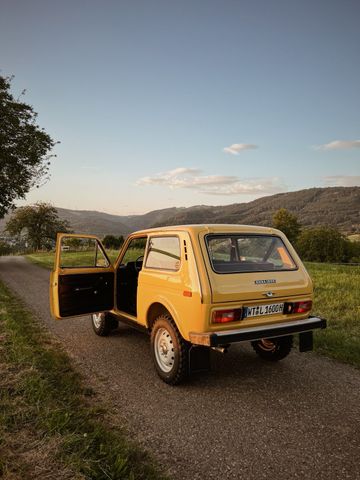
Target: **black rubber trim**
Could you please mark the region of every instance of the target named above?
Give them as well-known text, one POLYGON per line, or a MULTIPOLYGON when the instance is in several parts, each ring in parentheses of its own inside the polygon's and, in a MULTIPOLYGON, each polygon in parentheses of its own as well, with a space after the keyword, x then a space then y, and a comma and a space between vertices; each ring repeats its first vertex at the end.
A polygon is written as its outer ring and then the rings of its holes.
POLYGON ((273 326, 262 328, 257 327, 253 329, 244 329, 243 331, 239 330, 219 333, 213 333, 209 335, 209 346, 214 346, 245 341, 249 341, 258 340, 262 338, 271 338, 284 336, 316 329, 322 329, 326 328, 327 322, 326 320, 318 317, 310 317, 304 321, 298 320, 300 321, 289 324, 274 324, 273 326), (307 320, 313 320, 310 322, 307 320))

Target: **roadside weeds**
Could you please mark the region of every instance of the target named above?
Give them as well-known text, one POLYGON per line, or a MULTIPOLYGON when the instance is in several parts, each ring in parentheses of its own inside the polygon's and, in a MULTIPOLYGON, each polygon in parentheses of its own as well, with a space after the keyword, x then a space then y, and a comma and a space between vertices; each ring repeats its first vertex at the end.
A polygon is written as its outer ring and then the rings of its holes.
POLYGON ((354 366, 360 369, 360 266, 354 266, 313 263, 307 262, 306 266, 314 282, 314 314, 327 319, 328 323, 325 330, 314 332, 314 347, 316 352, 354 366))
POLYGON ((100 404, 95 391, 87 386, 56 339, 36 322, 33 316, 15 296, 0 281, 0 477, 9 480, 25 479, 68 480, 93 479, 100 480, 135 479, 158 480, 167 478, 149 455, 128 439, 124 430, 111 425, 104 405, 100 404))

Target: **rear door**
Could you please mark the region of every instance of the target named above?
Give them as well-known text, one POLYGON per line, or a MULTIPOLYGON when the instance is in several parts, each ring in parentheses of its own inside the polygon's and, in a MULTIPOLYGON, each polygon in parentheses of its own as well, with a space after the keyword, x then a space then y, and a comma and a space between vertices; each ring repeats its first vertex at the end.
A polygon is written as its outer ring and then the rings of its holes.
POLYGON ((290 244, 285 244, 282 238, 275 235, 246 234, 242 233, 230 234, 209 234, 204 240, 206 252, 204 256, 206 261, 212 288, 212 299, 213 303, 232 302, 240 302, 252 300, 263 300, 269 297, 289 297, 312 294, 312 284, 298 257, 290 244))
POLYGON ((115 276, 114 269, 100 241, 97 237, 90 235, 58 234, 56 246, 54 269, 51 273, 50 284, 50 301, 51 313, 56 319, 111 310, 114 308, 114 294, 115 276))

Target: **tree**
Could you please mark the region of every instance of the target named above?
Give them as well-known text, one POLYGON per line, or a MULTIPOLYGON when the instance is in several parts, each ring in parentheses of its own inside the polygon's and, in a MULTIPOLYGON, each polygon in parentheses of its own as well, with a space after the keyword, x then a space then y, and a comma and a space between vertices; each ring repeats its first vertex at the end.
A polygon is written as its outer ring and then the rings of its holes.
POLYGON ((57 232, 70 232, 69 223, 59 219, 56 208, 49 204, 43 202, 39 202, 34 205, 22 207, 18 208, 7 223, 6 230, 10 235, 17 236, 24 236, 31 247, 35 251, 51 247, 56 238, 57 232))
POLYGON ((301 226, 298 221, 296 216, 291 213, 285 208, 280 208, 273 216, 273 227, 282 231, 293 244, 296 240, 301 230, 301 226))
POLYGON ((299 237, 296 245, 299 253, 302 259, 310 261, 325 262, 343 262, 348 261, 350 254, 350 241, 343 236, 337 229, 330 227, 323 226, 320 227, 303 230, 299 237))
POLYGON ((12 253, 13 249, 9 244, 4 242, 5 241, 0 240, 0 256, 5 255, 10 255, 8 254, 12 253))
POLYGON ((36 123, 37 114, 30 105, 15 99, 10 92, 11 78, 0 76, 0 204, 0 219, 4 216, 7 211, 14 206, 14 200, 25 197, 26 193, 33 187, 38 187, 47 177, 51 157, 50 152, 55 144, 54 140, 42 129, 36 123))
POLYGON ((124 242, 124 239, 122 235, 118 236, 120 237, 116 237, 113 235, 106 235, 103 239, 103 241, 102 241, 105 247, 105 248, 110 249, 115 249, 115 250, 119 249, 124 242))
POLYGON ((350 241, 352 240, 348 239, 347 244, 346 252, 347 252, 348 261, 354 263, 360 263, 360 241, 358 240, 350 241))

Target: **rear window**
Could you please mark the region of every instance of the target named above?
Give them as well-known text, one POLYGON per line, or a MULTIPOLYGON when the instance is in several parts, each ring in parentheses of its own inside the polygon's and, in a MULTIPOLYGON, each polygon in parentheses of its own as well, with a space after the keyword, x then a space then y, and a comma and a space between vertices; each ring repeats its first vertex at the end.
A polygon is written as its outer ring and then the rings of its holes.
POLYGON ((290 255, 283 242, 279 237, 268 235, 237 235, 207 235, 206 240, 209 255, 212 266, 215 272, 222 273, 257 272, 268 271, 278 271, 295 270, 297 267, 290 255))

